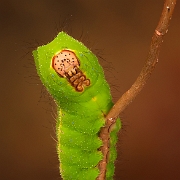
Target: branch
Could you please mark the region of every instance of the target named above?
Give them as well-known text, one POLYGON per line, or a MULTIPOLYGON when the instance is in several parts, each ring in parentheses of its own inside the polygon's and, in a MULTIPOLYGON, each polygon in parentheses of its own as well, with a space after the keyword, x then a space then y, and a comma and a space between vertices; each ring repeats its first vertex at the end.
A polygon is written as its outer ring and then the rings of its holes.
POLYGON ((122 96, 115 104, 110 111, 106 117, 106 120, 109 121, 116 120, 120 113, 122 113, 125 109, 135 98, 143 88, 149 78, 155 67, 158 61, 158 59, 160 48, 162 44, 164 35, 168 32, 168 27, 174 10, 176 2, 176 0, 165 0, 165 1, 162 13, 157 27, 155 30, 151 43, 147 60, 138 77, 134 83, 129 90, 125 92, 122 96))
POLYGON ((99 136, 101 139, 103 143, 103 145, 100 149, 103 155, 103 158, 98 165, 99 169, 100 169, 100 173, 96 180, 104 180, 106 177, 106 168, 108 161, 109 145, 110 133, 111 129, 110 127, 115 123, 117 118, 121 112, 123 112, 128 105, 133 101, 138 94, 143 88, 150 76, 156 65, 158 61, 158 58, 161 45, 163 41, 163 36, 167 33, 170 20, 172 16, 176 2, 176 0, 165 0, 165 1, 161 17, 160 18, 157 28, 156 28, 153 36, 152 39, 148 56, 147 60, 138 77, 134 83, 129 90, 122 95, 122 96, 111 109, 106 117, 106 122, 105 126, 101 128, 99 136))

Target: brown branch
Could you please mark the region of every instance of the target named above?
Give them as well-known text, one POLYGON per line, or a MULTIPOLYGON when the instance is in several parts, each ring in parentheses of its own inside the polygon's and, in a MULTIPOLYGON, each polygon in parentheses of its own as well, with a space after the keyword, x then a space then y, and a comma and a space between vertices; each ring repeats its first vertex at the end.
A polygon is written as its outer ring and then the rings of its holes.
POLYGON ((170 20, 172 16, 176 2, 176 0, 165 0, 164 6, 163 9, 157 28, 156 28, 153 36, 152 39, 148 56, 147 60, 138 77, 134 83, 129 90, 122 95, 122 96, 116 103, 112 108, 106 117, 106 122, 105 127, 101 128, 99 136, 101 139, 103 143, 103 145, 100 149, 103 155, 103 158, 98 165, 100 171, 100 175, 98 176, 96 180, 104 180, 106 177, 106 168, 108 161, 109 145, 110 133, 110 129, 111 125, 115 123, 117 118, 121 112, 125 110, 125 109, 135 98, 138 94, 143 88, 150 76, 156 65, 158 61, 158 58, 161 45, 163 41, 163 36, 167 33, 170 20))
POLYGON ((107 122, 108 121, 114 119, 116 119, 119 115, 119 114, 123 112, 128 105, 133 101, 138 94, 143 88, 150 76, 156 65, 158 61, 159 52, 163 41, 163 36, 167 33, 169 24, 173 13, 176 2, 176 0, 165 0, 165 1, 162 13, 157 27, 155 30, 151 43, 147 60, 138 77, 134 83, 129 90, 125 92, 122 96, 115 104, 106 117, 107 122))

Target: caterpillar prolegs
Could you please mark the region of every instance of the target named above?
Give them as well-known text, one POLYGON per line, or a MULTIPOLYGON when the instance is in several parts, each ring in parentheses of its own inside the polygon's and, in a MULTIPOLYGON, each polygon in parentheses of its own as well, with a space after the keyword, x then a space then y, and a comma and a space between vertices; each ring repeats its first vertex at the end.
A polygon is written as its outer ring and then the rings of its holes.
POLYGON ((98 61, 97 57, 86 47, 80 42, 76 40, 64 32, 60 32, 54 40, 48 44, 38 47, 33 53, 37 70, 38 73, 42 82, 54 99, 57 105, 58 115, 56 128, 58 144, 57 145, 57 150, 60 163, 60 171, 61 175, 64 180, 97 180, 102 172, 102 161, 105 156, 107 166, 105 179, 112 180, 114 173, 114 162, 117 156, 116 151, 117 133, 121 126, 120 120, 118 119, 111 129, 110 137, 107 144, 108 144, 106 153, 103 152, 104 143, 100 134, 101 130, 105 125, 105 117, 113 105, 111 96, 109 86, 105 79, 103 70, 98 61))

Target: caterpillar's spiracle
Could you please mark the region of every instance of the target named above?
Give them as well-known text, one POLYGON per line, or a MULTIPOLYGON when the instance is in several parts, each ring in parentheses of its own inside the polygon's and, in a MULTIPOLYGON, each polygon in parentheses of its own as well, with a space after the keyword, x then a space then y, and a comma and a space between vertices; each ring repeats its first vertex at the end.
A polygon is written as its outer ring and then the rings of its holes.
POLYGON ((103 156, 107 156, 106 165, 107 163, 105 179, 108 180, 112 180, 114 173, 114 162, 117 155, 116 151, 117 133, 121 126, 120 120, 118 119, 111 129, 110 138, 108 141, 108 153, 104 154, 101 149, 103 145, 102 138, 100 135, 100 131, 105 125, 105 117, 113 105, 109 86, 105 79, 103 70, 98 61, 97 57, 86 47, 80 42, 76 40, 64 32, 60 32, 54 40, 48 44, 39 47, 33 52, 36 68, 42 82, 54 99, 57 105, 58 115, 56 128, 58 144, 57 145, 57 150, 60 163, 60 171, 61 175, 64 180, 97 180, 101 172, 101 164, 103 156))

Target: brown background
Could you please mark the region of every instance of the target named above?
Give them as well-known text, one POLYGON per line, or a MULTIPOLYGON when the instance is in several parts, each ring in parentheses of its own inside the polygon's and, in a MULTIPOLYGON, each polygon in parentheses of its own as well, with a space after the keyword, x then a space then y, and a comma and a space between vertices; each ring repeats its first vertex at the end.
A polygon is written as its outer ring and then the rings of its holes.
MULTIPOLYGON (((130 87, 138 75, 146 59, 151 37, 157 24, 163 5, 163 0, 158 1, 156 0, 147 1, 141 0, 118 0, 114 1, 102 0, 93 0, 89 1, 81 0, 33 0, 29 1, 25 0, 0 0, 0 50, 1 54, 0 67, 0 83, 1 81, 0 95, 0 179, 5 180, 55 180, 60 179, 58 169, 58 162, 56 153, 55 128, 55 118, 56 110, 54 104, 42 88, 41 83, 37 77, 33 59, 31 52, 33 48, 37 47, 37 41, 40 45, 50 42, 62 28, 68 30, 69 34, 82 41, 97 54, 98 52, 106 61, 100 59, 100 62, 104 67, 107 78, 112 88, 112 93, 115 101, 130 87)), ((161 179, 166 180, 175 180, 180 179, 180 70, 180 7, 178 3, 171 24, 160 54, 159 63, 148 83, 143 91, 122 115, 123 129, 119 134, 118 151, 118 158, 116 164, 116 180, 157 180, 161 179)))

